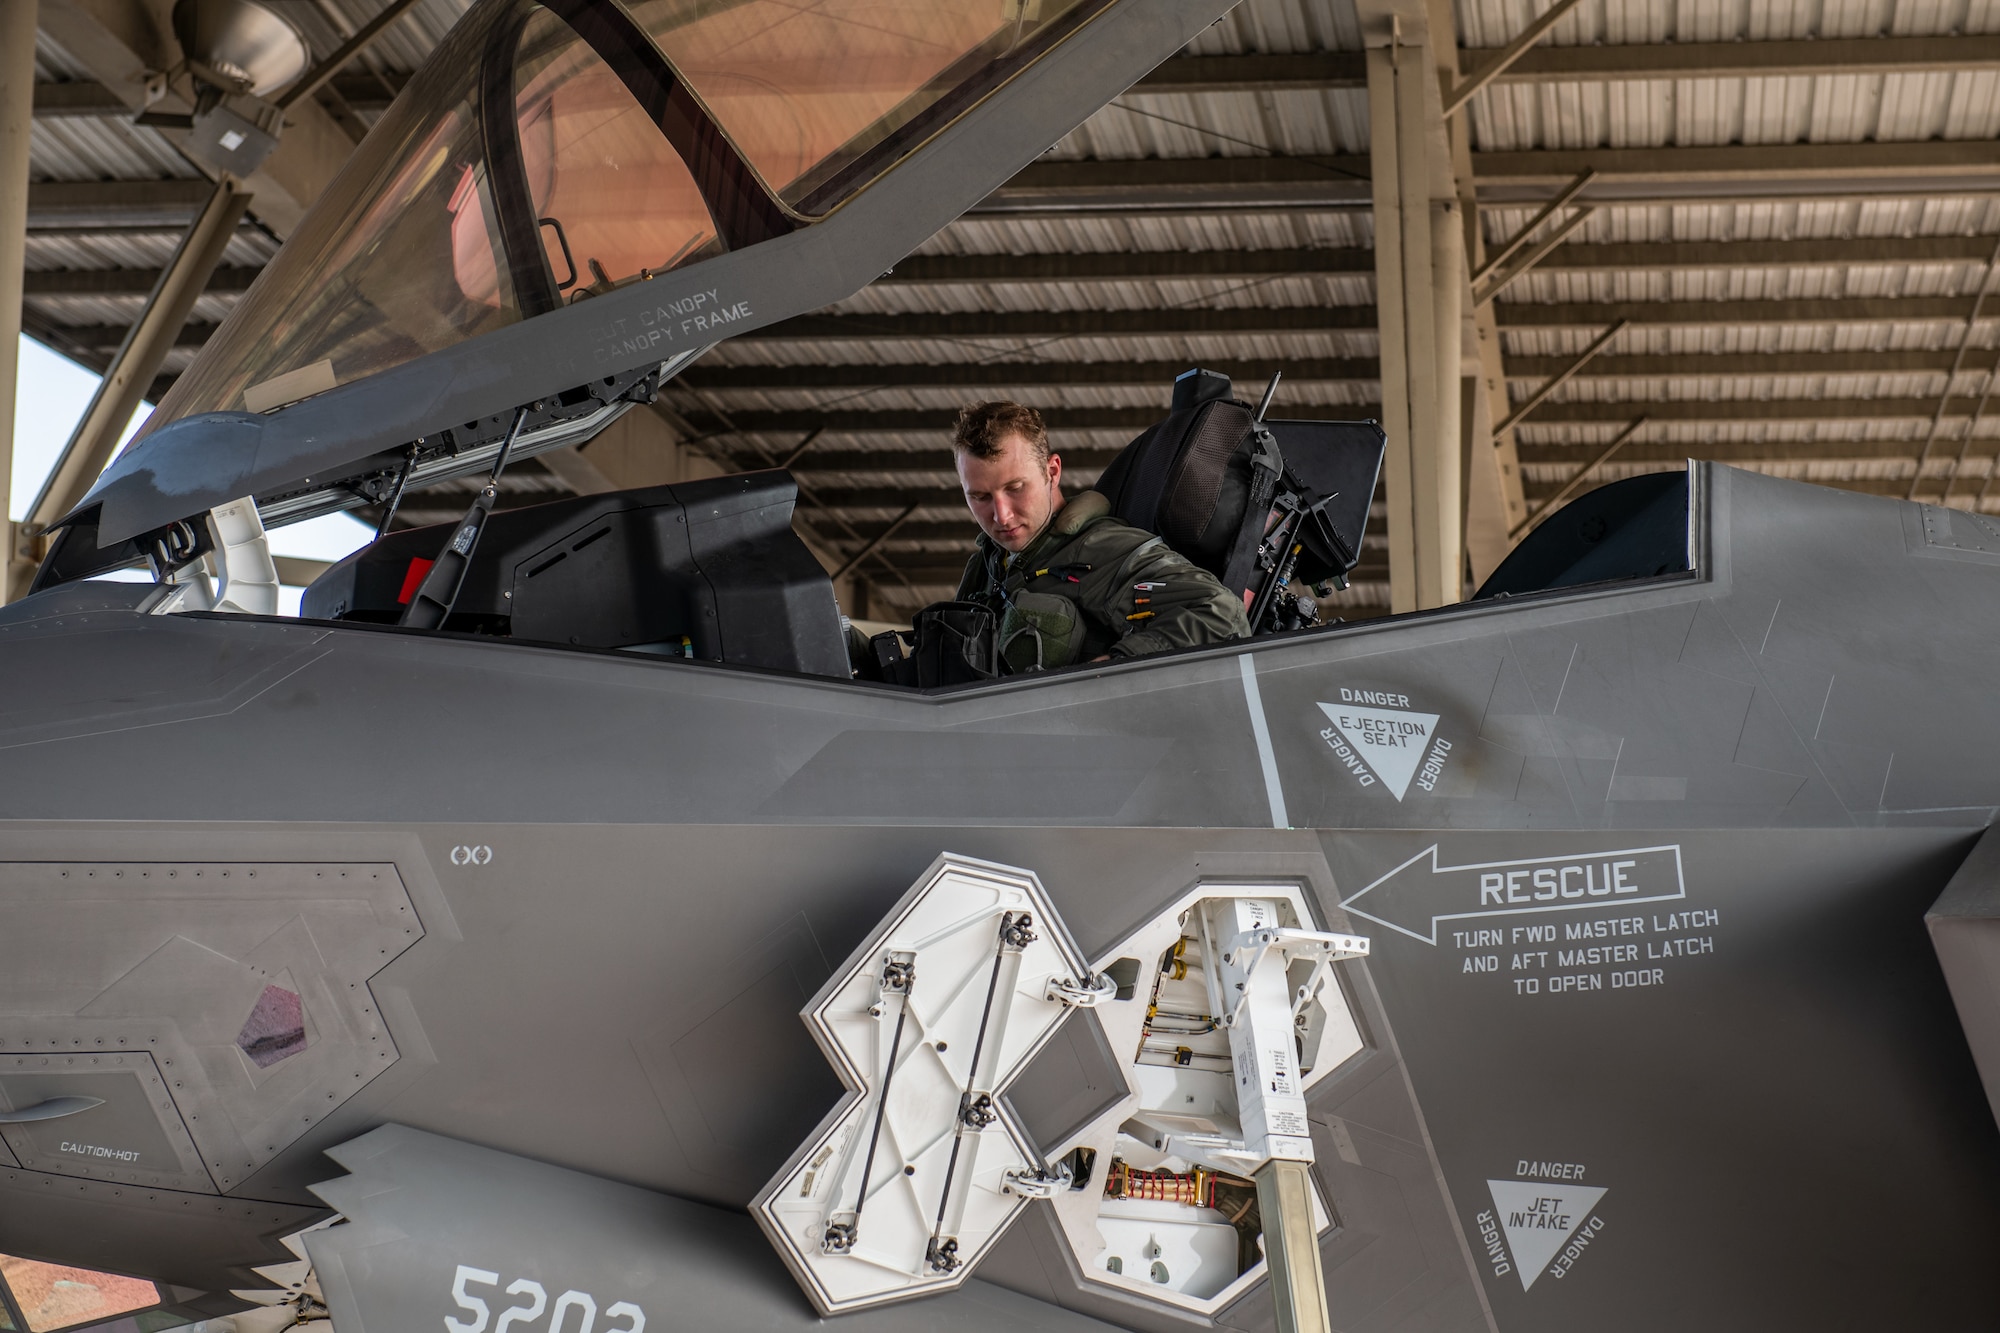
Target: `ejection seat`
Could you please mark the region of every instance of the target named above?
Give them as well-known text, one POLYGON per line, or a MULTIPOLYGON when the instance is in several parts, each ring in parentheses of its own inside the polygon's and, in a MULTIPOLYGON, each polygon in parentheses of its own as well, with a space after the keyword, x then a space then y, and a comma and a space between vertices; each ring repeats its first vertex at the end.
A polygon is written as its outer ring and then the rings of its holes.
POLYGON ((1253 635, 1319 624, 1315 600, 1298 590, 1310 587, 1323 597, 1355 567, 1387 440, 1378 423, 1268 419, 1276 379, 1257 409, 1236 398, 1228 376, 1192 368, 1176 378, 1170 415, 1131 442, 1107 467, 1094 487, 1110 500, 1112 516, 1159 535, 1174 549, 1243 597, 1253 635))

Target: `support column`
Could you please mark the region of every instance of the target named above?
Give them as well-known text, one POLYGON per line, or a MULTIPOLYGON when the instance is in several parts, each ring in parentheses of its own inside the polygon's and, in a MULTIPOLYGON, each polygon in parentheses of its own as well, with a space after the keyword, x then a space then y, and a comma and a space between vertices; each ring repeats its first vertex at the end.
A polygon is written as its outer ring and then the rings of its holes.
MULTIPOLYGON (((12 550, 11 525, 6 522, 10 506, 24 273, 35 46, 38 12, 36 0, 0 0, 0 528, 10 539, 6 549, 12 550)), ((0 602, 7 601, 8 581, 0 564, 0 602)))
POLYGON ((80 501, 114 454, 125 426, 142 401, 194 304, 207 285, 251 198, 225 177, 186 234, 101 381, 97 391, 22 524, 21 540, 16 547, 15 580, 32 571, 44 532, 80 501))
POLYGON ((1377 292, 1384 426, 1389 438, 1385 469, 1392 609, 1400 612, 1446 605, 1463 597, 1463 540, 1460 354, 1464 294, 1463 231, 1446 152, 1435 63, 1422 39, 1423 25, 1392 16, 1385 42, 1369 47, 1368 66, 1377 292))
MULTIPOLYGON (((1456 189, 1463 232, 1466 313, 1461 426, 1463 545, 1472 587, 1481 584, 1512 548, 1510 533, 1527 515, 1513 432, 1495 438, 1493 426, 1510 413, 1500 334, 1492 302, 1476 302, 1470 291, 1471 275, 1479 273, 1490 261, 1484 245, 1472 162, 1469 113, 1448 115, 1446 127, 1449 167, 1456 189)), ((1448 0, 1427 0, 1425 16, 1442 85, 1458 90, 1468 87, 1461 75, 1453 9, 1448 0)))
POLYGON ((1464 299, 1467 289, 1461 208, 1456 199, 1432 203, 1432 288, 1437 362, 1430 388, 1438 404, 1435 446, 1425 463, 1436 479, 1431 490, 1420 489, 1425 549, 1435 552, 1435 559, 1422 564, 1427 585, 1419 591, 1421 604, 1433 607, 1455 603, 1466 597, 1464 559, 1464 460, 1463 407, 1465 396, 1462 372, 1464 299))

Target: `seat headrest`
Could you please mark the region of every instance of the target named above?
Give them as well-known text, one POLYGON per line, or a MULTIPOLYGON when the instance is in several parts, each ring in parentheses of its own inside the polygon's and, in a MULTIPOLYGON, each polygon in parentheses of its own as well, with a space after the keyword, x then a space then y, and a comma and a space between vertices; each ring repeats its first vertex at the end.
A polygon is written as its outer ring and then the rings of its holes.
POLYGON ((1095 490, 1086 490, 1066 502, 1054 521, 1055 530, 1062 536, 1074 536, 1090 523, 1109 514, 1111 507, 1109 499, 1095 490))

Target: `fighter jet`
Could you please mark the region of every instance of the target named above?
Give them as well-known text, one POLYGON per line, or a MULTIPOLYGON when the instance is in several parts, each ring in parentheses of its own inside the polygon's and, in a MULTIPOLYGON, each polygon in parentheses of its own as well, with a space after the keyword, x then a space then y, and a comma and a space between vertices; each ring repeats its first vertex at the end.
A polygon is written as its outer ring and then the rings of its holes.
POLYGON ((1234 501, 1209 559, 1245 593, 1257 632, 1244 641, 1070 669, 999 675, 974 634, 853 642, 824 572, 790 527, 797 487, 779 470, 495 512, 507 464, 591 436, 720 339, 847 297, 1214 21, 1226 0, 825 0, 818 4, 481 0, 454 30, 129 449, 68 518, 28 598, 0 612, 0 1251, 149 1278, 210 1329, 598 1333, 673 1329, 1588 1330, 1991 1327, 1999 1294, 2000 848, 1982 841, 2000 803, 2000 524, 1703 464, 1594 490, 1541 525, 1468 603, 1355 624, 1315 624, 1301 589, 1352 566, 1382 450, 1372 424, 1291 422, 1197 370, 1130 454, 1162 534, 1234 501), (488 478, 459 522, 383 535, 279 616, 268 528, 466 476, 488 478), (1229 417, 1228 449, 1189 453, 1190 423, 1229 417))

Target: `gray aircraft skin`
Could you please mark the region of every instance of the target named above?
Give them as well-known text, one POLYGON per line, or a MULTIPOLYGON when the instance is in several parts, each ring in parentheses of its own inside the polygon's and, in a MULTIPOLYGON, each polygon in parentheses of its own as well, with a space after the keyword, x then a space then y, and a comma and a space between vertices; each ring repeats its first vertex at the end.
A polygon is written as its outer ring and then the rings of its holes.
MULTIPOLYGON (((268 414, 198 412, 156 429, 106 474, 33 596, 0 612, 0 922, 0 1252, 152 1277, 186 1314, 219 1317, 304 1240, 338 1333, 488 1329, 463 1284, 487 1280, 496 1333, 574 1330, 861 1328, 1267 1330, 1276 1316, 1263 1279, 1200 1311, 1088 1273, 1048 1202, 1028 1202, 955 1289, 823 1318, 749 1210, 852 1094, 802 1020, 935 868, 969 857, 1033 874, 1066 945, 1094 962, 1192 894, 1246 884, 1293 886, 1315 926, 1371 941, 1337 976, 1360 1046, 1307 1091, 1332 1325, 1349 1330, 1991 1329, 2000 1318, 2000 850, 1981 841, 2000 804, 2000 524, 1695 462, 1686 474, 1686 566, 1202 649, 936 690, 480 635, 215 612, 157 613, 163 588, 81 579, 97 558, 245 494, 290 516, 338 506, 436 422, 506 422, 535 398, 659 368, 660 349, 600 360, 576 335, 613 305, 738 284, 760 323, 824 304, 861 285, 1216 17, 1221 0, 1113 3, 826 221, 503 329, 268 414), (1355 757, 1371 724, 1422 738, 1405 768, 1355 757), (1520 1220, 1559 1207, 1567 1216, 1545 1245, 1520 1220), (564 1297, 510 1307, 512 1286, 564 1297)), ((1098 1012, 1074 1012, 1010 1082, 1007 1114, 1045 1152, 1125 1089, 1098 1012)), ((420 480, 483 466, 498 438, 419 468, 420 480)))

